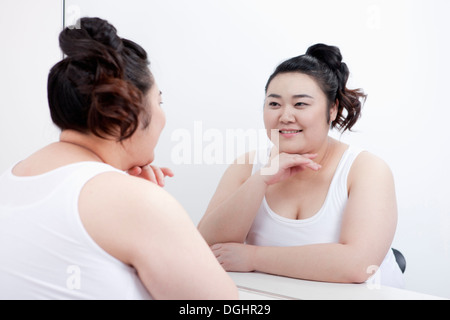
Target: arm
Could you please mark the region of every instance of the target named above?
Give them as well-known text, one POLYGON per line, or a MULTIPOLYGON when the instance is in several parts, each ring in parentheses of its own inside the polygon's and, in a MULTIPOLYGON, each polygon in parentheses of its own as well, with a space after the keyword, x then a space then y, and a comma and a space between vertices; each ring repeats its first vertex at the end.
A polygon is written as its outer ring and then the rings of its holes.
POLYGON ((115 173, 105 173, 94 178, 85 186, 80 197, 80 215, 87 231, 96 242, 107 252, 126 264, 133 266, 137 271, 141 280, 152 296, 157 299, 236 299, 238 296, 236 287, 231 279, 217 262, 211 251, 180 204, 166 192, 156 185, 145 180, 115 173))
POLYGON ((216 256, 227 271, 257 271, 303 279, 332 282, 353 283, 365 282, 369 277, 368 267, 381 264, 391 245, 394 236, 397 220, 397 214, 395 190, 393 178, 390 169, 382 161, 367 153, 363 153, 356 160, 351 170, 349 178, 349 199, 344 215, 340 240, 338 244, 321 244, 298 247, 259 247, 236 244, 218 244, 212 248, 216 256))
POLYGON ((199 231, 210 245, 223 242, 232 242, 243 243, 250 229, 268 186, 289 178, 294 175, 300 170, 307 168, 318 171, 321 167, 312 161, 316 155, 295 155, 282 153, 273 160, 267 170, 260 170, 252 175, 253 159, 254 153, 244 155, 245 161, 239 159, 227 169, 210 203, 204 216, 198 226, 199 231))
MULTIPOLYGON (((252 169, 252 161, 245 161, 243 165, 241 161, 236 161, 225 172, 213 197, 210 202, 205 214, 197 227, 207 243, 211 245, 218 242, 236 242, 243 243, 253 221, 266 190, 266 185, 262 179, 262 176, 258 173, 251 175, 252 169)), ((246 160, 253 158, 249 153, 246 160)))

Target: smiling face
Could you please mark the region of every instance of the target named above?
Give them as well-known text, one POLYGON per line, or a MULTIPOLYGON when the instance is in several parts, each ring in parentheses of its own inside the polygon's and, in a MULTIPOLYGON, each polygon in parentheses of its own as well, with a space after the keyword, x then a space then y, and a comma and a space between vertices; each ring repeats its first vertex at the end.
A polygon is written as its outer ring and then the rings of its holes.
POLYGON ((294 153, 302 154, 309 153, 317 153, 327 140, 330 126, 329 118, 332 122, 336 117, 337 106, 335 105, 328 111, 329 103, 324 93, 315 80, 310 76, 300 73, 295 72, 293 73, 282 73, 276 76, 270 83, 267 89, 264 110, 264 122, 269 137, 279 149, 279 152, 294 153))

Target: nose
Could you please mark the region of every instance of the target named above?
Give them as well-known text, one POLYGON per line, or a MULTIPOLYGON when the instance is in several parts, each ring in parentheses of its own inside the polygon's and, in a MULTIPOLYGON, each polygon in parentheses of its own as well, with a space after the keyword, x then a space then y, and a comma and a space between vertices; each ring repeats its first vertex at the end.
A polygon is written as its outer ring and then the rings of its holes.
POLYGON ((293 113, 290 107, 286 106, 288 107, 283 108, 282 114, 281 114, 280 118, 280 122, 283 123, 290 123, 295 122, 295 118, 293 113))

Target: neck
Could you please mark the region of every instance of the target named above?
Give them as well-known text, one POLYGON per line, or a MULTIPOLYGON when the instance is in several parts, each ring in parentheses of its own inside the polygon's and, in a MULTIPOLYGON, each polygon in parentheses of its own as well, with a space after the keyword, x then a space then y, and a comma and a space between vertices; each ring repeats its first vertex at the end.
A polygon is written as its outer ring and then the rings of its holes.
POLYGON ((127 170, 122 163, 120 155, 121 153, 117 142, 110 140, 103 139, 93 135, 85 134, 72 130, 64 130, 60 136, 60 142, 62 143, 69 144, 75 147, 79 148, 80 152, 83 152, 85 156, 89 158, 93 161, 103 162, 113 166, 121 170, 127 170))
POLYGON ((321 169, 318 171, 307 170, 303 170, 296 174, 295 179, 306 180, 315 177, 319 174, 323 172, 327 172, 331 160, 335 151, 337 144, 335 140, 329 137, 325 141, 320 147, 320 148, 308 153, 317 154, 317 157, 313 161, 321 165, 321 169))
POLYGON ((336 144, 333 138, 327 137, 326 141, 325 142, 320 149, 316 152, 318 155, 316 159, 314 159, 314 161, 322 166, 322 168, 326 167, 332 154, 333 154, 333 150, 335 149, 336 144))

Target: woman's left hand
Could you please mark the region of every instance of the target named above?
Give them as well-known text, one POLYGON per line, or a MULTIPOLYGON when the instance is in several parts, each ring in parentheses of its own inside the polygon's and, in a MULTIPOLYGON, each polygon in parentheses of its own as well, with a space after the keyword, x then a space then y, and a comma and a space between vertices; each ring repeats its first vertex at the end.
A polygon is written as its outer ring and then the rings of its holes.
POLYGON ((254 246, 236 243, 222 243, 211 246, 211 250, 219 262, 226 271, 235 272, 253 272, 254 270, 253 266, 254 246))
POLYGON ((173 177, 174 175, 171 169, 167 168, 161 168, 151 165, 147 165, 143 167, 137 167, 139 166, 134 167, 127 171, 130 175, 142 178, 154 183, 160 186, 160 187, 164 187, 165 183, 165 176, 173 177))

